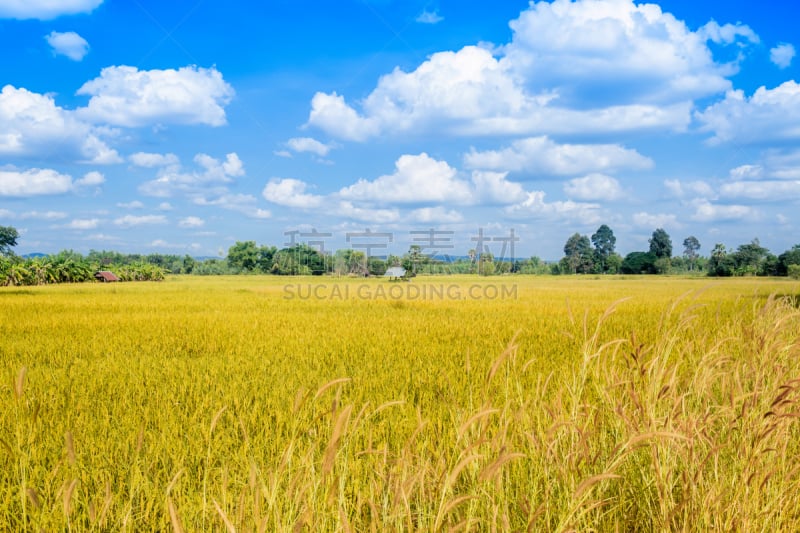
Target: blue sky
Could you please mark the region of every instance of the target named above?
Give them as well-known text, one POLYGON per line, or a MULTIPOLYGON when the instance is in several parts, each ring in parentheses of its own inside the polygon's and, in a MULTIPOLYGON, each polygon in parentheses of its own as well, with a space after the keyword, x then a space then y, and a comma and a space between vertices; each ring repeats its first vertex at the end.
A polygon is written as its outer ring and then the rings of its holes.
POLYGON ((513 229, 516 255, 558 259, 571 233, 592 234, 601 223, 614 229, 620 254, 645 249, 653 229, 665 227, 678 254, 684 237, 696 235, 706 255, 717 242, 732 248, 756 238, 777 255, 800 240, 800 93, 795 2, 665 0, 651 5, 624 0, 579 0, 479 2, 370 0, 249 2, 112 0, 0 0, 0 208, 0 223, 20 229, 18 253, 101 249, 217 256, 239 239, 280 246, 291 241, 322 241, 326 250, 373 243, 375 254, 405 252, 411 243, 429 245, 418 231, 435 231, 442 254, 463 255, 484 236, 483 244, 497 256, 513 229))

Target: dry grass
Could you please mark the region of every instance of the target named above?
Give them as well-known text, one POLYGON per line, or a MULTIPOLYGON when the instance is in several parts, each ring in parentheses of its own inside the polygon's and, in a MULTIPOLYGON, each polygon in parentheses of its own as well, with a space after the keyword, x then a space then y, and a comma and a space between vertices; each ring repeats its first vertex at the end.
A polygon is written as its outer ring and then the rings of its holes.
MULTIPOLYGON (((0 289, 0 523, 8 530, 337 531, 429 530, 614 531, 800 530, 800 441, 797 424, 800 383, 800 318, 796 304, 799 285, 792 281, 741 279, 716 282, 677 279, 489 278, 480 284, 518 284, 517 300, 287 299, 282 279, 247 277, 214 279, 176 278, 158 285, 34 287, 23 292, 0 289)), ((323 281, 342 290, 380 281, 323 281)), ((477 282, 471 277, 445 280, 465 288, 477 282)))

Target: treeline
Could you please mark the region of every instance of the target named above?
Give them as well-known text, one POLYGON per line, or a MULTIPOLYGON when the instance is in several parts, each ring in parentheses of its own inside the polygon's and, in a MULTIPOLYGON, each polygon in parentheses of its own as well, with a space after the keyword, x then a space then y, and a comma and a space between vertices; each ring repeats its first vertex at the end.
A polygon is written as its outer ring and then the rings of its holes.
POLYGON ((800 245, 796 245, 777 256, 761 245, 757 238, 732 250, 728 250, 723 244, 716 244, 707 258, 699 254, 702 245, 694 235, 683 239, 683 253, 674 255, 672 239, 663 228, 656 229, 649 240, 649 250, 631 252, 623 258, 615 252, 616 238, 608 225, 601 225, 591 237, 576 233, 569 238, 564 247, 564 257, 551 269, 554 274, 646 274, 695 273, 718 277, 739 276, 789 276, 800 279, 800 245))
POLYGON ((488 275, 511 273, 542 274, 549 272, 549 267, 538 257, 520 260, 498 260, 490 253, 476 254, 472 251, 467 258, 447 258, 425 254, 420 246, 413 244, 403 256, 389 255, 385 257, 367 256, 364 251, 352 249, 341 249, 333 253, 323 253, 306 244, 298 244, 278 250, 275 246, 257 245, 255 241, 236 242, 229 250, 226 261, 205 261, 201 269, 196 268, 194 273, 211 274, 214 267, 222 273, 259 273, 279 275, 317 275, 382 276, 390 267, 401 267, 413 274, 473 274, 488 275), (227 272, 222 271, 227 266, 227 272))
POLYGON ((95 273, 102 270, 111 270, 122 281, 162 281, 168 271, 160 266, 141 260, 137 261, 133 260, 115 263, 105 263, 90 259, 72 251, 63 251, 57 254, 30 258, 23 258, 12 255, 0 255, 0 286, 18 286, 41 285, 59 283, 73 283, 95 281, 95 273))
POLYGON ((332 253, 324 253, 304 243, 280 249, 274 246, 259 245, 254 241, 239 241, 229 248, 227 257, 200 260, 188 255, 158 254, 125 254, 113 251, 91 251, 85 256, 69 249, 49 256, 23 258, 15 255, 12 250, 18 236, 14 228, 0 226, 0 286, 94 281, 96 271, 109 270, 123 281, 160 280, 167 274, 218 275, 239 274, 381 276, 391 267, 402 267, 410 274, 467 274, 486 275, 509 274, 649 274, 688 273, 713 276, 790 276, 800 279, 800 244, 776 256, 756 239, 729 251, 723 244, 716 244, 707 257, 700 255, 701 243, 693 235, 683 239, 683 253, 674 253, 671 237, 661 228, 653 232, 647 250, 632 252, 623 257, 616 252, 616 236, 605 223, 591 237, 577 233, 569 237, 564 247, 564 257, 558 262, 549 264, 536 256, 524 259, 498 258, 486 251, 469 250, 466 256, 453 259, 426 254, 420 246, 412 245, 403 256, 369 257, 362 250, 342 249, 332 253))

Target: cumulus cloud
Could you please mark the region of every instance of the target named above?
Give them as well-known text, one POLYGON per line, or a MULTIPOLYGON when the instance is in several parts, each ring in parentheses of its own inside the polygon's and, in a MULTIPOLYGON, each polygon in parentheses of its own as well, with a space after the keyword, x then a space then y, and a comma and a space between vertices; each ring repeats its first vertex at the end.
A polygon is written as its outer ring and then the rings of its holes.
POLYGON ((590 172, 606 172, 621 169, 649 169, 654 165, 653 161, 634 150, 625 148, 617 144, 558 144, 546 136, 515 140, 510 146, 500 150, 477 151, 473 148, 464 156, 465 165, 470 168, 514 171, 529 174, 572 175, 590 172))
POLYGON ((640 212, 633 215, 632 219, 635 226, 641 228, 681 228, 682 224, 679 223, 676 214, 653 214, 645 212, 640 212))
POLYGON ((742 90, 729 91, 723 100, 712 105, 696 115, 702 126, 702 130, 714 133, 711 143, 731 141, 751 143, 772 140, 793 140, 800 139, 800 84, 790 80, 773 89, 768 89, 763 86, 757 89, 751 97, 747 98, 742 90))
POLYGON ((136 166, 147 168, 151 168, 175 165, 179 164, 179 159, 176 155, 171 153, 163 154, 155 153, 137 152, 129 156, 129 161, 136 166))
POLYGON ((144 208, 144 204, 137 200, 135 200, 130 202, 124 203, 117 203, 116 206, 125 209, 140 209, 144 208))
POLYGON ((91 96, 87 107, 78 110, 79 116, 91 122, 130 127, 137 127, 161 124, 202 124, 219 127, 227 122, 224 108, 231 100, 235 92, 215 67, 209 69, 192 66, 175 69, 141 71, 132 66, 114 66, 103 68, 99 77, 85 83, 76 94, 91 96))
POLYGON ((754 207, 743 205, 732 205, 714 204, 706 200, 700 200, 693 203, 694 211, 690 218, 695 221, 700 222, 709 222, 730 221, 754 219, 758 217, 758 212, 754 207))
MULTIPOLYGON (((28 211, 20 215, 20 219, 53 220, 58 220, 63 219, 68 217, 67 213, 59 211, 47 211, 43 212, 37 211, 28 211)), ((2 210, 0 210, 0 216, 2 216, 2 210)))
POLYGON ((68 229, 83 230, 95 229, 99 226, 100 220, 96 218, 91 219, 74 219, 64 227, 68 229))
POLYGON ((167 223, 167 218, 162 215, 144 215, 140 216, 130 215, 125 215, 114 220, 113 223, 118 226, 126 228, 134 227, 144 225, 162 225, 167 223))
POLYGON ((377 135, 436 129, 464 135, 554 133, 623 131, 653 128, 684 130, 690 122, 693 100, 725 92, 732 87, 728 77, 737 71, 737 64, 717 64, 707 43, 747 45, 759 39, 747 26, 709 24, 695 32, 655 4, 636 4, 631 0, 556 0, 552 2, 533 2, 512 24, 512 41, 491 51, 481 46, 467 46, 457 51, 438 52, 409 73, 398 68, 380 78, 374 90, 356 107, 338 93, 317 93, 312 100, 308 123, 340 138, 361 141, 377 135))
MULTIPOLYGON (((199 168, 190 172, 186 172, 177 164, 168 164, 159 169, 156 179, 148 181, 139 186, 139 191, 143 194, 156 197, 169 197, 177 192, 194 193, 210 188, 220 187, 245 174, 244 165, 236 153, 228 153, 224 161, 199 152, 194 158, 194 162, 199 168)), ((145 166, 157 166, 156 162, 165 162, 167 156, 155 157, 159 154, 135 154, 135 160, 145 166)))
POLYGON ((69 192, 73 189, 72 177, 67 174, 63 174, 51 169, 41 169, 35 168, 26 170, 0 170, 0 196, 13 197, 24 197, 63 194, 69 192))
POLYGON ((437 24, 445 19, 436 10, 432 11, 423 10, 416 18, 416 22, 424 24, 437 24))
POLYGON ((527 195, 523 187, 518 183, 507 180, 507 172, 481 171, 472 171, 472 183, 474 188, 473 199, 473 203, 484 205, 508 205, 524 201, 527 195))
POLYGON ((764 170, 762 166, 758 165, 742 165, 731 170, 729 174, 731 179, 738 180, 746 179, 751 178, 758 178, 762 177, 764 170))
POLYGON ((623 196, 623 192, 619 182, 613 177, 598 173, 594 173, 583 177, 570 180, 564 184, 564 191, 569 197, 580 200, 592 200, 596 201, 601 200, 617 200, 623 196))
POLYGON ((463 216, 457 211, 440 206, 434 207, 427 207, 415 209, 408 213, 409 220, 421 223, 457 223, 463 221, 463 216))
POLYGON ((778 45, 770 50, 770 60, 777 66, 782 69, 788 68, 791 64, 796 54, 795 47, 791 44, 783 43, 778 45))
POLYGON ((63 55, 74 61, 80 61, 85 57, 89 50, 89 44, 85 39, 75 32, 58 32, 54 31, 44 37, 53 50, 54 55, 63 55))
POLYGON ((341 201, 333 212, 340 216, 355 220, 364 221, 376 224, 385 224, 397 222, 401 219, 400 211, 395 208, 379 208, 361 207, 349 201, 341 201))
POLYGON ((178 226, 182 228, 198 228, 204 226, 205 222, 204 220, 198 217, 194 216, 190 216, 182 219, 178 222, 178 226))
POLYGON ((457 179, 457 172, 444 161, 437 161, 424 152, 418 155, 403 155, 395 162, 395 173, 382 176, 373 181, 361 180, 354 184, 339 191, 341 197, 348 200, 374 201, 389 203, 436 203, 440 202, 463 203, 468 202, 472 196, 468 182, 457 179))
POLYGON ((330 151, 332 147, 317 140, 309 137, 301 137, 299 138, 293 138, 288 140, 287 143, 288 147, 292 150, 299 153, 304 152, 310 152, 324 158, 330 151))
POLYGON ((800 198, 800 180, 763 180, 759 181, 739 181, 723 184, 720 189, 720 194, 725 197, 730 198, 736 198, 754 200, 779 201, 785 200, 788 198, 800 198))
POLYGON ((571 200, 549 202, 545 201, 546 193, 541 191, 526 192, 527 196, 524 201, 506 208, 505 212, 510 216, 521 216, 541 219, 560 220, 569 220, 579 224, 592 224, 597 223, 601 220, 600 205, 595 203, 589 203, 575 202, 571 200))
POLYGON ((6 85, 0 93, 0 155, 58 159, 69 158, 100 164, 116 163, 121 160, 117 152, 109 147, 101 137, 105 131, 76 118, 75 113, 57 106, 51 96, 38 94, 24 89, 6 85))
POLYGON ((89 13, 101 4, 103 0, 5 0, 0 3, 0 18, 31 19, 49 20, 64 15, 71 15, 83 13, 89 13))
POLYGON ((193 198, 193 203, 197 205, 206 206, 214 206, 233 211, 239 212, 251 218, 260 219, 266 219, 271 217, 271 213, 267 210, 256 207, 257 200, 255 196, 248 194, 234 194, 226 192, 215 197, 207 197, 202 195, 198 195, 193 198))
POLYGON ((706 182, 701 180, 683 182, 677 179, 671 180, 667 179, 664 183, 665 188, 670 192, 672 196, 679 198, 683 198, 688 196, 705 198, 710 199, 714 199, 716 195, 712 186, 706 182))
POLYGON ((308 184, 300 180, 292 179, 282 179, 274 178, 267 183, 262 192, 263 197, 268 201, 283 206, 302 208, 313 208, 318 207, 322 204, 324 197, 307 193, 308 184))
POLYGON ((90 171, 81 178, 75 181, 75 185, 80 186, 98 186, 105 183, 105 176, 101 173, 97 171, 90 171))

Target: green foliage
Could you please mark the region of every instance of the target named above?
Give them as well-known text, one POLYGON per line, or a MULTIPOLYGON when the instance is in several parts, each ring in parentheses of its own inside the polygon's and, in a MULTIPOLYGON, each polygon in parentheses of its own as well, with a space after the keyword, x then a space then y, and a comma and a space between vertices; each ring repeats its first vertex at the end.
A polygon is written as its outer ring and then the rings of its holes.
POLYGON ((694 270, 699 256, 698 252, 701 247, 699 240, 694 236, 690 236, 683 240, 684 250, 684 258, 686 259, 688 266, 688 270, 694 270))
POLYGON ((800 244, 793 246, 792 250, 788 250, 778 256, 777 271, 777 275, 789 275, 789 268, 793 265, 800 265, 800 244))
POLYGON ((588 237, 575 233, 567 241, 564 247, 564 252, 565 256, 562 260, 567 271, 575 274, 579 273, 583 274, 592 273, 594 269, 594 251, 592 248, 588 237))
POLYGON ((620 271, 625 274, 654 274, 657 272, 656 263, 657 257, 652 252, 632 252, 625 257, 620 267, 620 271))
POLYGON ((17 240, 19 237, 18 231, 14 227, 8 226, 0 226, 0 255, 12 255, 13 253, 12 248, 17 245, 17 240))
POLYGON ((792 279, 796 279, 800 280, 800 264, 792 264, 788 266, 788 276, 792 278, 792 279))
POLYGON ((654 231, 651 238, 649 240, 650 247, 649 252, 657 258, 670 258, 672 255, 672 244, 671 239, 667 232, 664 229, 660 228, 654 231))
POLYGON ((229 248, 227 258, 229 264, 231 268, 245 272, 251 272, 257 267, 259 259, 259 251, 255 241, 237 241, 234 245, 229 248))
POLYGON ((591 240, 594 245, 595 249, 594 253, 595 271, 599 273, 611 273, 616 272, 616 269, 612 270, 609 264, 609 260, 615 251, 616 238, 611 230, 607 225, 603 224, 598 229, 595 234, 592 235, 591 240))

